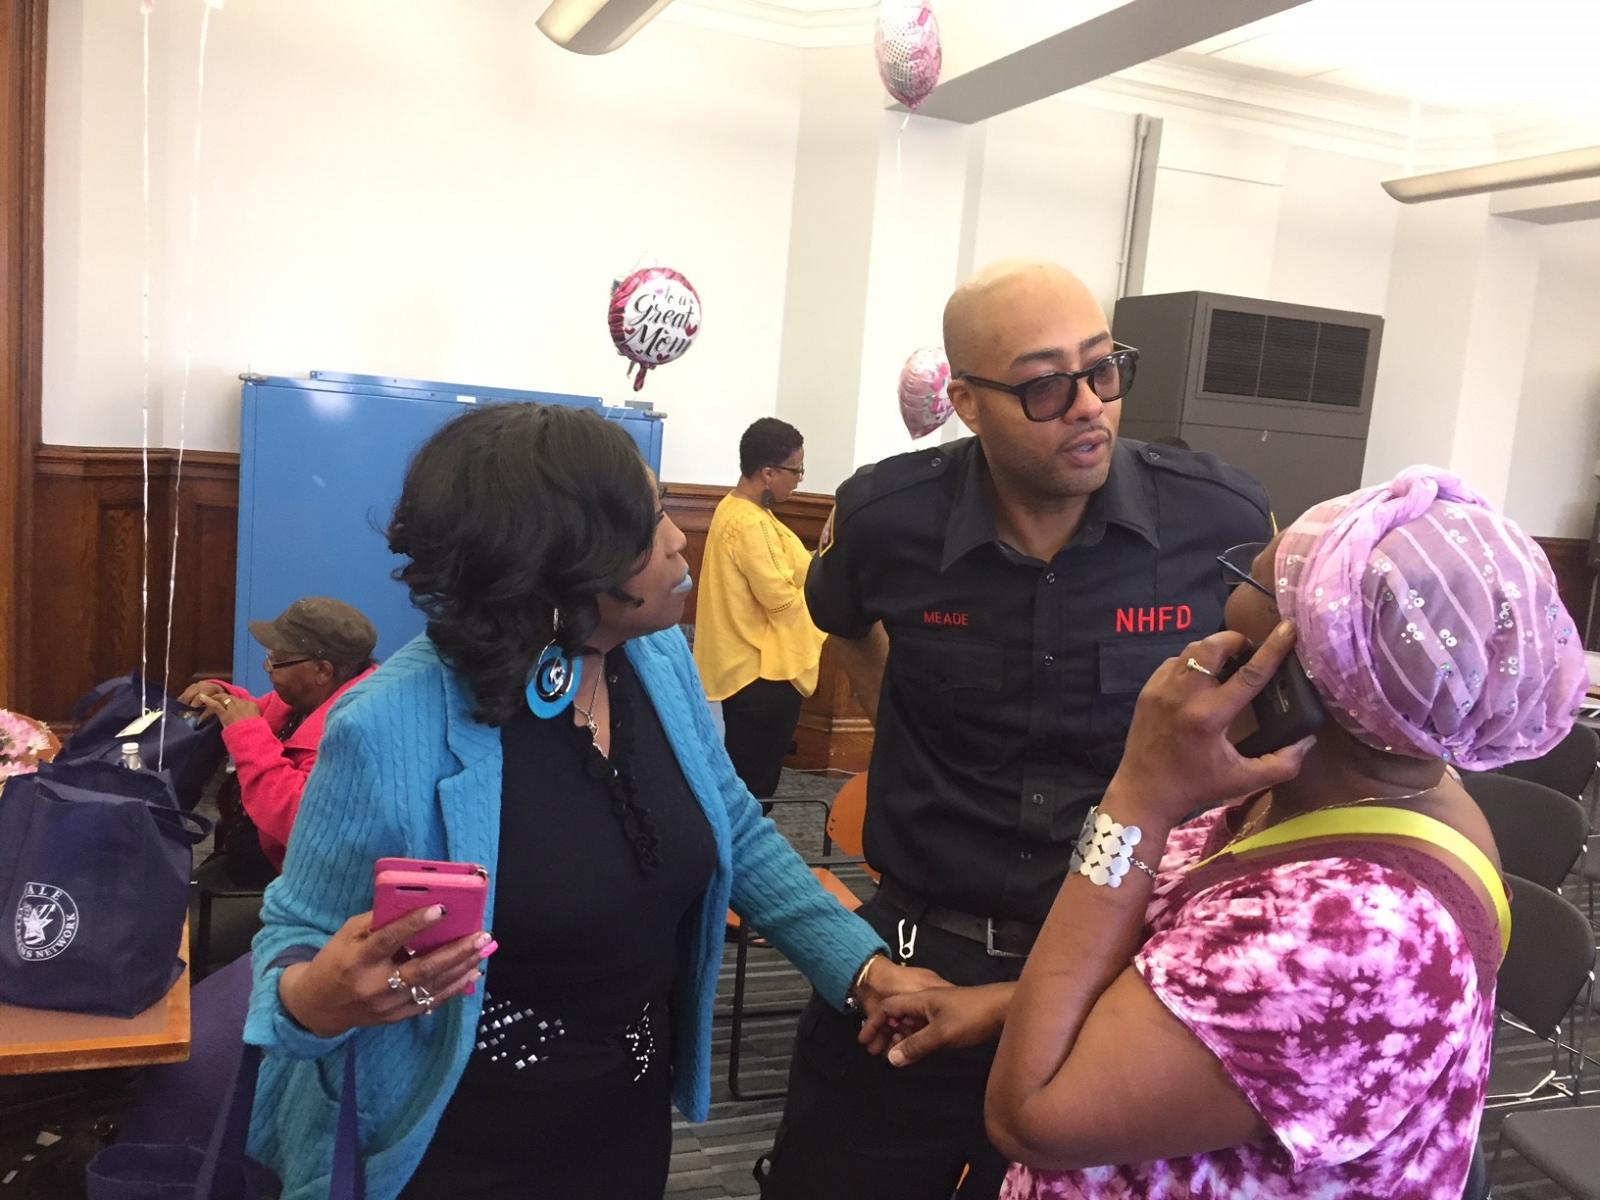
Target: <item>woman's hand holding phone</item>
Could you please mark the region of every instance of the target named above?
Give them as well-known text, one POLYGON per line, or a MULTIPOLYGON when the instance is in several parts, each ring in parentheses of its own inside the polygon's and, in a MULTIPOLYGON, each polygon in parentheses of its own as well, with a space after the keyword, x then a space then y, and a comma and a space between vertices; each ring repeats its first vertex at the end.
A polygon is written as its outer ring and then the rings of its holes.
POLYGON ((1245 755, 1227 737, 1231 723, 1271 681, 1293 648, 1296 634, 1291 623, 1283 621, 1230 677, 1220 678, 1232 658, 1251 649, 1248 640, 1236 632, 1222 632, 1190 644, 1183 653, 1159 667, 1139 696, 1120 768, 1107 791, 1107 802, 1115 796, 1128 802, 1130 810, 1175 823, 1196 809, 1259 792, 1295 777, 1315 740, 1313 736, 1256 758, 1245 755))
POLYGON ((423 1015, 465 992, 481 978, 480 964, 497 948, 487 931, 473 933, 407 960, 402 947, 444 917, 442 906, 434 905, 411 912, 374 931, 371 911, 350 918, 309 962, 288 966, 279 979, 279 997, 289 1015, 306 1030, 320 1037, 334 1037, 354 1028, 388 1024, 423 1015), (416 996, 431 996, 433 1003, 419 1002, 416 996))

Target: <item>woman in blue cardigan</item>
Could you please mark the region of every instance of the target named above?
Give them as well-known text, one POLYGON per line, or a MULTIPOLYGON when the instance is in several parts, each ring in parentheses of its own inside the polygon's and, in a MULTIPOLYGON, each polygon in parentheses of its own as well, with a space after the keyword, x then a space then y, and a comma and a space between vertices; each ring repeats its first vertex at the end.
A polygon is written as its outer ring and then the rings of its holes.
POLYGON ((683 535, 661 509, 656 484, 625 432, 595 414, 565 407, 506 404, 475 410, 444 428, 416 454, 388 532, 391 548, 408 560, 396 573, 429 618, 428 629, 335 707, 279 879, 267 892, 246 1041, 264 1047, 251 1150, 284 1179, 284 1200, 326 1196, 347 1053, 356 1065, 361 1161, 369 1200, 488 1197, 657 1199, 665 1188, 672 1102, 693 1121, 709 1111, 710 1030, 726 910, 730 905, 792 959, 832 1003, 873 1008, 886 994, 927 986, 938 977, 890 962, 873 931, 831 899, 737 779, 713 725, 678 621, 690 584, 683 535), (436 908, 371 931, 372 864, 385 855, 476 862, 491 872, 487 930, 408 959, 400 943, 440 917, 436 908))

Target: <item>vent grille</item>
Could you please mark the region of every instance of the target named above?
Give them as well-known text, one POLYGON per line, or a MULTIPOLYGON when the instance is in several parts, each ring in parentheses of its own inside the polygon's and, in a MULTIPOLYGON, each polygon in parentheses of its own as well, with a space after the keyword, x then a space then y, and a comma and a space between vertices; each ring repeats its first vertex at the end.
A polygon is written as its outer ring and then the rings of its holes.
POLYGON ((1219 308, 1212 311, 1208 334, 1203 383, 1205 391, 1212 394, 1355 407, 1361 403, 1371 331, 1363 327, 1263 315, 1219 308))

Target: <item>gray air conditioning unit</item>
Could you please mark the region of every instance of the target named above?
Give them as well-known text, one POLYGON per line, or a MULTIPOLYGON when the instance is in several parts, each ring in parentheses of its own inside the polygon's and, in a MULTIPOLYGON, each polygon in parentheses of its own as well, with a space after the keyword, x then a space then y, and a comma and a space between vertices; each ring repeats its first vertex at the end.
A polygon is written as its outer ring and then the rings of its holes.
POLYGON ((1123 405, 1121 433, 1143 440, 1175 436, 1253 474, 1267 489, 1279 524, 1286 524, 1316 502, 1360 487, 1383 322, 1380 316, 1202 292, 1126 297, 1115 305, 1114 338, 1141 351, 1137 384, 1123 405))

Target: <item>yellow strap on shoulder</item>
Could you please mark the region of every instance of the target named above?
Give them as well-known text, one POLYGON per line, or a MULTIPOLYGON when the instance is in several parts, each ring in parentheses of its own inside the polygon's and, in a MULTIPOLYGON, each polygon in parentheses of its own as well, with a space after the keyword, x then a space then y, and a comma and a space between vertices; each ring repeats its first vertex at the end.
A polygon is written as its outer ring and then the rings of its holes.
POLYGON ((1464 835, 1436 819, 1397 807, 1355 807, 1320 809, 1294 818, 1228 846, 1224 850, 1196 864, 1196 869, 1222 857, 1319 838, 1382 835, 1402 837, 1430 843, 1457 858, 1480 880, 1494 904, 1498 920, 1503 955, 1510 943, 1511 915, 1504 882, 1486 855, 1464 835))

